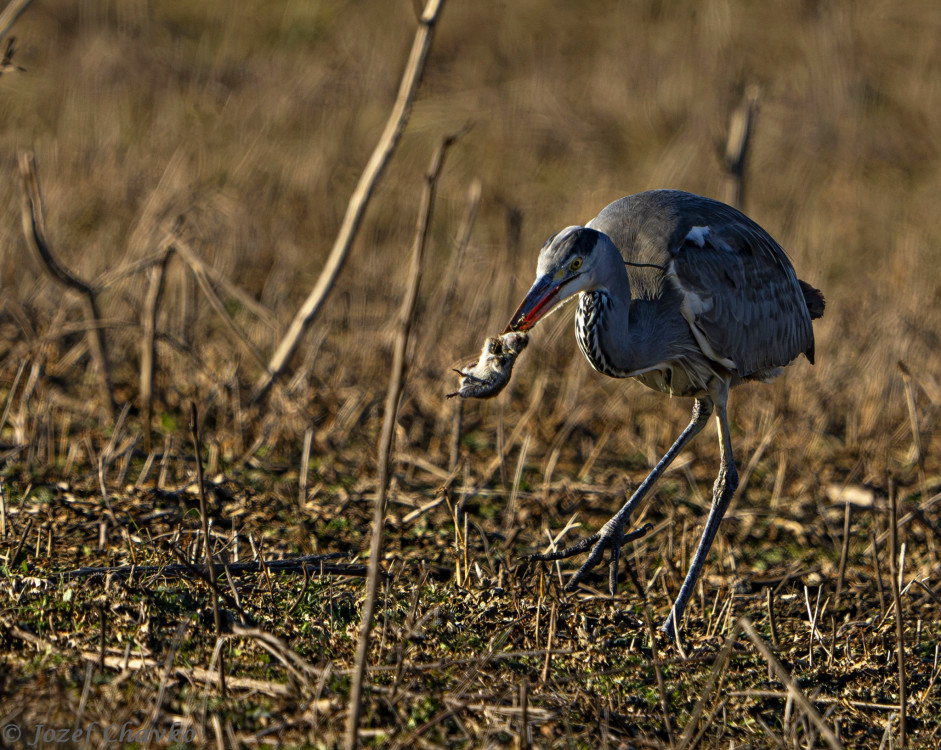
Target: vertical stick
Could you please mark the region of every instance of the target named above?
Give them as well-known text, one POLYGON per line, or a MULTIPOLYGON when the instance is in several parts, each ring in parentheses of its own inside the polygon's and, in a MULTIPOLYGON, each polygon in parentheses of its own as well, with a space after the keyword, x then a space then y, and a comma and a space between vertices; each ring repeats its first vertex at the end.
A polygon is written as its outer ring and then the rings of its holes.
POLYGON ((140 395, 144 418, 145 450, 150 453, 152 448, 153 392, 153 385, 156 358, 155 347, 156 325, 159 306, 163 290, 166 270, 172 248, 167 248, 161 262, 149 270, 149 283, 142 310, 142 321, 143 333, 141 345, 141 376, 140 395))
POLYGON ((405 377, 407 347, 419 290, 428 227, 433 209, 438 179, 446 152, 457 136, 453 135, 443 139, 433 157, 428 171, 412 249, 408 284, 399 315, 391 369, 378 448, 378 484, 373 519, 366 594, 362 612, 362 621, 352 679, 348 717, 344 746, 348 750, 355 750, 358 742, 359 725, 362 713, 362 695, 378 587, 380 561, 383 545, 386 496, 389 481, 391 453, 399 402, 405 377))

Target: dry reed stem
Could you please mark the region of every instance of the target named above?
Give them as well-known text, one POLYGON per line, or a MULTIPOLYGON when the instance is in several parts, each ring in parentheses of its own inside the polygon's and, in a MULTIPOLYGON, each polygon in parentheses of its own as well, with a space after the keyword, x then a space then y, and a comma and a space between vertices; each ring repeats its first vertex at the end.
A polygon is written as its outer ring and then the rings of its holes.
POLYGON ((391 453, 400 398, 404 383, 408 342, 418 296, 428 229, 434 206, 438 178, 448 149, 458 135, 452 135, 444 138, 434 153, 426 178, 412 250, 407 287, 400 310, 378 450, 377 495, 375 500, 367 578, 367 589, 362 611, 362 621, 355 661, 344 745, 347 750, 355 750, 358 742, 359 726, 362 710, 362 695, 378 586, 380 559, 382 554, 385 520, 385 507, 391 464, 391 453))
POLYGON ((106 345, 96 293, 92 286, 73 274, 60 263, 51 251, 46 238, 43 206, 34 153, 30 152, 20 153, 19 159, 22 193, 22 224, 27 243, 36 255, 42 267, 55 282, 80 294, 85 303, 87 321, 89 325, 87 338, 89 349, 98 371, 99 385, 109 421, 114 420, 116 406, 106 345))
POLYGON ((295 316, 254 389, 252 400, 256 402, 266 397, 274 380, 283 373, 297 348, 303 335, 320 310, 344 264, 356 235, 373 191, 395 149, 407 122, 411 103, 417 90, 433 39, 435 26, 445 0, 428 0, 420 19, 419 26, 401 82, 398 94, 384 131, 350 199, 344 219, 333 247, 318 281, 295 316))

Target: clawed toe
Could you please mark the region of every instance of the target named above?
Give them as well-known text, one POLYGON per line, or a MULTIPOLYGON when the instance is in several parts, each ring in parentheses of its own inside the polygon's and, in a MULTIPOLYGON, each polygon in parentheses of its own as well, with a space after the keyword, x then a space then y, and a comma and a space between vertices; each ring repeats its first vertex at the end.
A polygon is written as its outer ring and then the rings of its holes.
POLYGON ((543 562, 555 561, 572 557, 588 550, 601 538, 601 534, 595 534, 567 548, 547 553, 529 555, 523 559, 527 561, 545 561, 543 562))
POLYGON ((591 536, 563 550, 540 554, 534 554, 524 558, 528 561, 541 561, 546 562, 566 559, 590 550, 590 555, 565 586, 565 591, 574 591, 603 558, 606 549, 610 549, 609 578, 609 589, 612 596, 616 593, 618 578, 618 567, 621 547, 626 543, 645 536, 653 527, 653 523, 647 523, 641 527, 625 534, 622 526, 607 526, 599 533, 591 536))

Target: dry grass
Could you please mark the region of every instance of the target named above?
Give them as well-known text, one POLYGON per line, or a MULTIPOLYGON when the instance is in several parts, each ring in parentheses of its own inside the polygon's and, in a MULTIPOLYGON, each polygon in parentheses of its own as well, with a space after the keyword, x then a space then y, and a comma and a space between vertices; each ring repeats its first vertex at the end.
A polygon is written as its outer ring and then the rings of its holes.
POLYGON ((410 125, 375 194, 347 267, 285 381, 262 410, 248 402, 260 368, 198 287, 189 262, 171 257, 157 319, 153 449, 147 450, 139 395, 148 277, 112 273, 159 250, 170 226, 206 266, 226 311, 255 348, 268 355, 319 273, 353 188, 389 112, 415 26, 411 2, 239 3, 128 1, 31 6, 16 23, 18 71, 0 76, 0 206, 0 372, 2 476, 0 519, 0 725, 67 727, 112 723, 188 728, 199 744, 333 747, 342 737, 363 590, 362 566, 343 567, 367 549, 381 408, 425 166, 439 138, 471 122, 441 176, 399 417, 385 551, 361 741, 370 746, 680 746, 809 746, 825 742, 814 719, 737 623, 746 614, 820 718, 847 747, 893 747, 900 741, 896 613, 890 575, 890 500, 897 497, 908 743, 929 749, 941 743, 939 538, 941 358, 941 230, 935 205, 941 190, 941 68, 938 3, 596 2, 451 3, 445 9, 410 125), (504 396, 465 407, 458 471, 449 471, 453 426, 449 367, 478 349, 482 332, 501 330, 533 275, 536 250, 551 231, 588 218, 621 194, 668 186, 719 196, 727 118, 750 83, 762 91, 747 173, 746 209, 787 247, 801 275, 825 291, 829 308, 817 327, 817 367, 800 362, 771 386, 744 386, 731 399, 736 457, 751 472, 718 535, 700 594, 689 604, 685 646, 651 642, 645 621, 664 619, 703 521, 718 455, 713 440, 700 438, 664 479, 642 512, 655 531, 633 545, 629 579, 617 598, 561 592, 560 568, 522 567, 520 556, 543 547, 577 514, 567 541, 602 524, 686 423, 690 404, 596 375, 575 351, 568 312, 538 331, 504 396), (53 284, 30 254, 20 227, 17 152, 37 154, 49 243, 70 271, 97 284, 118 405, 132 405, 116 425, 106 420, 87 342, 81 299, 53 284), (214 552, 229 562, 343 552, 327 571, 233 570, 219 579, 226 689, 219 687, 211 589, 201 576, 166 567, 204 560, 188 414, 190 400, 198 403, 214 552), (455 245, 473 181, 483 184, 476 225, 458 265, 455 245), (68 578, 72 568, 132 565, 163 569, 68 578))

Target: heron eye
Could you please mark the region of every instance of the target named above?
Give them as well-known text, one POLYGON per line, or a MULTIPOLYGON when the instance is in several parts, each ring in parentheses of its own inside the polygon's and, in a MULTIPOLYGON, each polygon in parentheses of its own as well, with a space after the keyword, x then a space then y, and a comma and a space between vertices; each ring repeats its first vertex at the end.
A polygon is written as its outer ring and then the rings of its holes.
POLYGON ((581 258, 574 258, 570 264, 570 271, 577 271, 581 267, 583 262, 581 258))

